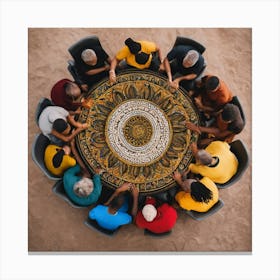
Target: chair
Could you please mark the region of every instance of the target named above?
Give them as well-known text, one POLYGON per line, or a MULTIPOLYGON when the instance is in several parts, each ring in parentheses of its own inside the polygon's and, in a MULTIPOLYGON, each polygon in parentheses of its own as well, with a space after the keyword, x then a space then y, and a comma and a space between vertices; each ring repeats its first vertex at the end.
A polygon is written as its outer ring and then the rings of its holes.
POLYGON ((41 133, 36 135, 32 145, 32 159, 48 178, 52 180, 59 180, 62 178, 61 177, 53 175, 46 167, 44 161, 44 155, 46 147, 50 144, 50 139, 41 133))
POLYGON ((238 160, 238 168, 236 174, 227 182, 223 184, 220 184, 216 183, 216 184, 219 189, 223 189, 227 188, 235 183, 239 180, 240 180, 243 175, 249 164, 249 156, 246 148, 243 142, 242 141, 238 139, 230 143, 230 150, 234 153, 238 160))
POLYGON ((239 100, 237 96, 233 96, 233 98, 230 103, 235 105, 239 108, 241 116, 244 122, 244 126, 245 126, 246 120, 244 112, 239 100))
POLYGON ((99 232, 108 236, 112 236, 118 232, 118 231, 121 227, 121 226, 116 229, 112 231, 113 230, 110 230, 103 228, 98 224, 96 220, 93 220, 89 218, 87 218, 87 220, 83 223, 90 228, 99 232))
POLYGON ((203 54, 206 49, 203 45, 192 39, 185 37, 177 36, 176 40, 174 44, 173 48, 178 45, 187 45, 191 46, 201 54, 203 54))
POLYGON ((49 106, 53 106, 54 105, 50 99, 46 98, 42 97, 44 98, 41 98, 37 106, 35 113, 35 121, 38 127, 38 124, 40 115, 45 108, 49 106))
POLYGON ((206 212, 199 212, 191 210, 184 210, 187 214, 188 215, 194 219, 199 221, 203 220, 208 217, 212 215, 222 208, 224 205, 224 203, 220 198, 217 203, 211 208, 206 212))
MULTIPOLYGON (((185 37, 177 36, 174 44, 173 48, 179 45, 185 45, 190 46, 192 47, 202 55, 206 49, 203 45, 196 41, 192 39, 185 37)), ((206 61, 204 59, 204 64, 202 69, 198 75, 194 80, 195 81, 199 81, 202 77, 207 65, 206 61)), ((170 64, 171 69, 176 68, 176 61, 173 60, 170 64)), ((193 89, 194 83, 192 83, 192 84, 188 86, 191 89, 193 89)), ((183 82, 184 84, 184 81, 183 82)))
POLYGON ((152 232, 147 229, 144 230, 144 235, 148 235, 154 237, 165 237, 171 234, 172 232, 172 230, 166 232, 160 233, 156 233, 152 232))
POLYGON ((63 180, 58 180, 54 185, 52 190, 57 196, 61 198, 65 201, 70 205, 75 208, 84 208, 87 206, 81 206, 76 204, 70 200, 66 193, 64 189, 63 180))
POLYGON ((86 37, 81 39, 68 48, 69 53, 70 53, 74 60, 68 60, 68 66, 67 68, 70 73, 78 84, 82 84, 84 83, 82 75, 79 74, 76 65, 77 63, 78 65, 81 61, 81 54, 83 50, 97 46, 103 49, 100 42, 98 37, 96 36, 88 36, 86 37))

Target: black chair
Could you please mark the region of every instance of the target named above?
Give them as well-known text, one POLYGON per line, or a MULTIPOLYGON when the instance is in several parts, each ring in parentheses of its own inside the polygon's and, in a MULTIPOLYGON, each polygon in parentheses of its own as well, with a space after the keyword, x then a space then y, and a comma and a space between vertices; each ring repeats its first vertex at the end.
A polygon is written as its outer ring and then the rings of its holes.
POLYGON ((68 66, 67 68, 70 73, 78 84, 84 84, 83 75, 79 74, 78 70, 76 66, 78 64, 82 61, 81 56, 82 51, 86 49, 89 49, 95 46, 97 46, 103 49, 104 50, 102 46, 98 37, 93 35, 94 36, 88 36, 78 41, 68 48, 68 50, 74 60, 68 60, 68 66))
POLYGON ((241 116, 241 118, 242 118, 244 122, 244 126, 245 126, 246 120, 245 116, 244 111, 239 100, 237 96, 233 96, 233 98, 231 102, 230 103, 235 105, 239 108, 241 116))
POLYGON ((57 196, 61 198, 65 201, 71 206, 75 208, 84 208, 87 206, 81 206, 76 204, 70 200, 66 193, 64 189, 63 180, 58 180, 54 185, 52 190, 57 196))
POLYGON ((165 237, 171 234, 172 232, 172 230, 166 232, 160 233, 156 233, 152 232, 147 229, 144 230, 144 235, 148 235, 154 237, 165 237))
POLYGON ((62 178, 61 177, 53 175, 46 167, 44 161, 44 156, 46 147, 50 144, 50 139, 41 133, 36 135, 32 145, 32 159, 47 177, 52 180, 59 180, 62 178))
POLYGON ((243 175, 249 164, 249 157, 248 152, 246 147, 242 141, 238 139, 230 143, 230 149, 235 155, 238 160, 238 168, 236 174, 227 182, 223 184, 220 184, 216 183, 216 184, 219 189, 223 189, 227 188, 235 183, 239 180, 240 180, 243 175))
MULTIPOLYGON (((193 49, 197 51, 202 55, 206 49, 203 45, 196 41, 187 37, 177 36, 174 44, 173 48, 179 45, 185 45, 193 47, 193 49)), ((199 81, 202 77, 207 65, 207 64, 204 58, 204 64, 202 69, 193 82, 192 85, 189 86, 191 90, 194 86, 194 81, 199 81)), ((176 61, 174 60, 170 62, 170 65, 171 69, 175 69, 176 67, 176 61)), ((183 82, 184 84, 184 81, 183 82)))
POLYGON ((114 230, 113 231, 111 230, 106 229, 101 227, 96 221, 97 220, 93 220, 89 218, 87 218, 87 220, 83 223, 90 228, 90 229, 95 230, 99 232, 108 236, 112 236, 111 237, 116 234, 121 227, 121 226, 114 230))
POLYGON ((182 45, 186 45, 191 46, 201 54, 203 54, 206 49, 203 45, 196 41, 192 39, 185 37, 177 36, 177 37, 174 44, 173 49, 175 46, 182 45))
POLYGON ((184 210, 187 214, 188 215, 192 218, 199 221, 203 220, 208 217, 213 215, 214 214, 224 206, 224 203, 220 198, 217 203, 211 208, 206 212, 199 212, 191 210, 192 211, 186 210, 184 210))
POLYGON ((49 99, 44 97, 42 98, 41 98, 37 106, 35 113, 35 121, 38 127, 38 124, 40 115, 45 108, 49 106, 53 106, 54 105, 52 101, 49 99))

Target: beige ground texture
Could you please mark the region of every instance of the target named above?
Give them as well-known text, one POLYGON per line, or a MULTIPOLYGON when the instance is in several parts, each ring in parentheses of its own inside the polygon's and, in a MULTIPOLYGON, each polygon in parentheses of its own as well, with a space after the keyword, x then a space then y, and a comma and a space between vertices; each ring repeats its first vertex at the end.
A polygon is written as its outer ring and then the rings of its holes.
POLYGON ((28 246, 29 252, 89 252, 174 252, 252 252, 252 209, 251 160, 249 167, 241 180, 231 187, 220 191, 220 196, 225 204, 219 212, 203 221, 196 221, 181 212, 171 235, 164 238, 155 238, 144 236, 143 231, 132 225, 125 226, 113 237, 107 237, 86 227, 84 222, 91 208, 75 209, 53 194, 52 189, 54 182, 45 177, 32 160, 31 155, 32 142, 35 135, 39 130, 34 121, 34 115, 37 103, 41 97, 49 97, 51 89, 55 82, 63 78, 72 78, 67 69, 67 60, 71 58, 67 50, 69 46, 83 37, 94 34, 98 36, 104 48, 112 58, 122 45, 128 36, 138 40, 144 39, 156 42, 162 50, 164 56, 168 53, 178 35, 193 38, 206 46, 205 57, 208 65, 206 73, 216 74, 226 82, 234 94, 239 97, 246 115, 246 127, 238 136, 246 145, 251 156, 251 104, 252 36, 251 29, 228 28, 224 29, 206 28, 191 29, 173 28, 131 28, 121 29, 69 28, 65 29, 49 28, 30 28, 28 34, 28 89, 29 95, 28 104, 29 108, 28 129, 28 165, 28 246))

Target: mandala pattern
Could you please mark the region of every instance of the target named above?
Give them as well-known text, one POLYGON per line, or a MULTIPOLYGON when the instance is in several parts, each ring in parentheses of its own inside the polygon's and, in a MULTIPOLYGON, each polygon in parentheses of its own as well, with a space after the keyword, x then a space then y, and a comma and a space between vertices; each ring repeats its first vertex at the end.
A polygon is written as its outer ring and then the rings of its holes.
POLYGON ((186 129, 185 122, 189 121, 199 124, 199 118, 197 112, 190 99, 182 89, 171 91, 164 77, 148 71, 131 70, 118 75, 116 84, 110 85, 108 80, 101 82, 92 90, 89 95, 93 105, 90 109, 84 107, 78 121, 89 123, 91 127, 77 135, 77 142, 80 153, 91 170, 99 166, 107 171, 102 176, 103 183, 113 188, 117 188, 125 181, 135 183, 141 193, 147 193, 163 191, 175 185, 172 175, 173 171, 177 169, 181 171, 187 168, 192 158, 190 144, 197 141, 198 136, 186 129))

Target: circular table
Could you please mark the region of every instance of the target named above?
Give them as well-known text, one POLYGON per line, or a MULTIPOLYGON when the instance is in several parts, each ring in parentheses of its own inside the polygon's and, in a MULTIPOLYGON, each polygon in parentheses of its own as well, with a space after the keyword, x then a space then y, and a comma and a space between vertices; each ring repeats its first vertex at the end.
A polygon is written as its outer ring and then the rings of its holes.
POLYGON ((181 89, 173 90, 168 86, 166 77, 150 71, 131 70, 118 74, 116 83, 111 86, 108 80, 101 81, 97 86, 90 90, 89 97, 93 104, 90 109, 83 108, 78 121, 88 123, 90 127, 77 136, 77 145, 80 153, 87 166, 92 170, 97 167, 102 167, 105 171, 102 175, 102 182, 112 188, 117 188, 126 181, 134 183, 139 189, 140 193, 153 193, 163 191, 176 185, 172 177, 172 172, 177 169, 181 172, 187 168, 192 158, 190 144, 197 141, 198 135, 186 129, 185 122, 199 123, 199 115, 189 96, 181 89))

